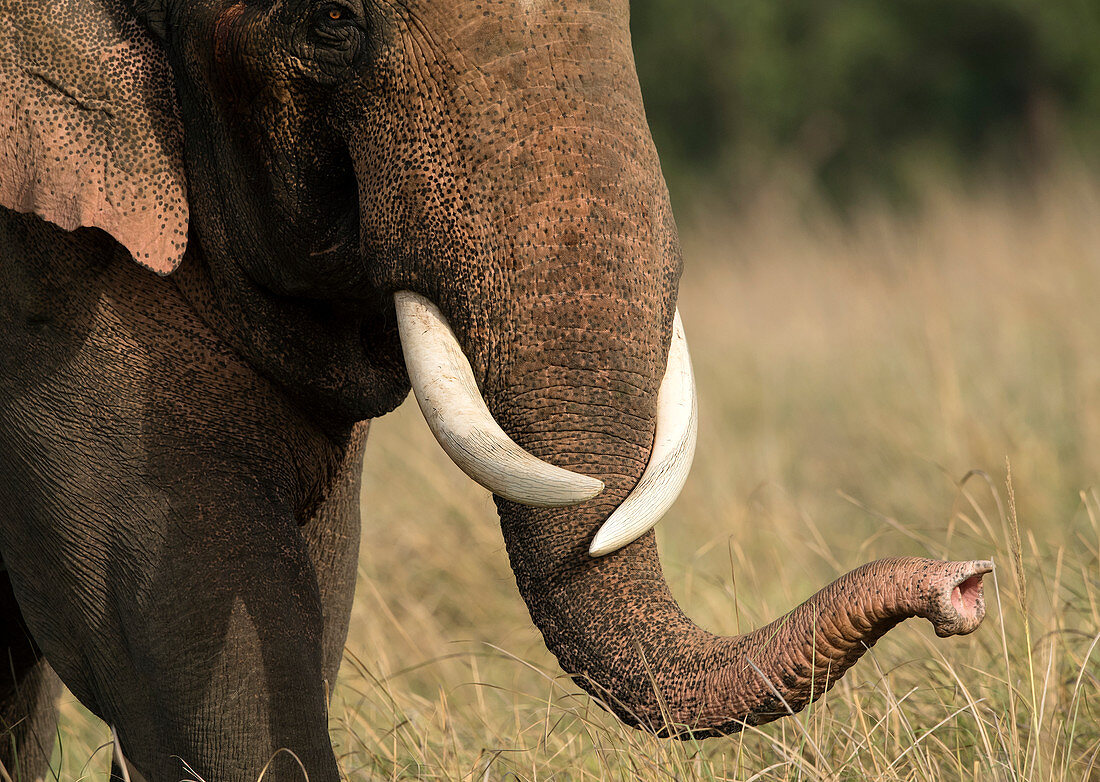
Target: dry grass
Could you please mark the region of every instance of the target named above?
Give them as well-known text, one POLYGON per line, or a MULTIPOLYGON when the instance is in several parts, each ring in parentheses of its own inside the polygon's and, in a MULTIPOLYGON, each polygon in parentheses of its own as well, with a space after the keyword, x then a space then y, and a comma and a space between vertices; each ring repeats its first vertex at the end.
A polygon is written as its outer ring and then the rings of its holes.
MULTIPOLYGON (((689 614, 716 632, 747 630, 781 613, 842 572, 879 556, 898 554, 995 559, 999 568, 987 585, 988 620, 973 637, 939 640, 926 623, 909 622, 892 632, 821 702, 796 717, 730 738, 694 743, 665 742, 621 727, 564 679, 532 628, 511 577, 490 500, 445 460, 410 406, 376 424, 366 469, 361 573, 347 658, 332 707, 332 728, 342 766, 350 778, 481 780, 773 779, 778 780, 1100 780, 1100 274, 1100 184, 1068 173, 1039 195, 937 193, 921 217, 903 219, 869 207, 849 226, 799 219, 781 203, 769 201, 746 219, 689 234, 681 306, 698 376, 702 429, 693 477, 659 532, 667 576, 689 614)), ((65 705, 63 780, 77 778, 86 764, 101 779, 107 752, 86 760, 108 734, 81 717, 69 698, 65 705)))

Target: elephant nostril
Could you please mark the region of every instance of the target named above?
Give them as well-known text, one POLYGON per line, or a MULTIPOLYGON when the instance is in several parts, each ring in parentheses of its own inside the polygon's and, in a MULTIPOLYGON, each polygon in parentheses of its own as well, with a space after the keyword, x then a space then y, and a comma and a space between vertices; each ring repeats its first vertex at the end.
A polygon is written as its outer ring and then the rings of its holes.
POLYGON ((981 575, 974 575, 954 587, 951 594, 951 601, 956 611, 965 616, 972 616, 976 611, 983 592, 981 575))

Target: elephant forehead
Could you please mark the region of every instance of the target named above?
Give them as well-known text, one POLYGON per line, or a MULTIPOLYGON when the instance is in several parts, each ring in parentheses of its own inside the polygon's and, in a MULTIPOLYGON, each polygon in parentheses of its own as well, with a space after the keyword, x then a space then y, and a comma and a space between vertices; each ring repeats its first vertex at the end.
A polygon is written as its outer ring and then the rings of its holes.
MULTIPOLYGON (((415 12, 399 12, 389 60, 395 82, 411 86, 394 97, 406 105, 384 121, 408 124, 407 135, 439 138, 441 146, 457 145, 464 148, 448 168, 462 170, 465 177, 485 172, 493 182, 500 183, 504 168, 529 172, 532 166, 560 169, 557 173, 569 173, 588 161, 601 176, 636 158, 644 172, 657 170, 630 47, 628 20, 624 16, 570 7, 560 3, 545 3, 552 11, 523 13, 516 0, 495 3, 443 4, 455 18, 435 8, 422 20, 415 12)), ((514 185, 523 186, 526 173, 514 185)), ((539 178, 555 173, 543 170, 539 178)))
POLYGON ((626 15, 558 2, 536 3, 546 11, 525 13, 518 2, 449 3, 436 1, 432 6, 411 2, 393 10, 393 26, 375 94, 383 96, 366 115, 352 120, 363 133, 352 134, 360 147, 398 158, 388 176, 404 179, 403 185, 390 182, 384 191, 418 194, 409 203, 448 203, 479 211, 489 202, 511 216, 510 202, 541 206, 556 214, 567 199, 570 213, 583 218, 611 216, 623 207, 623 184, 647 200, 663 194, 656 154, 649 135, 629 44, 626 15), (601 194, 620 207, 616 210, 600 208, 601 194), (405 86, 399 90, 386 89, 394 84, 405 86))
POLYGON ((604 45, 629 41, 621 34, 628 31, 628 10, 626 0, 597 0, 565 2, 558 0, 483 0, 477 3, 466 0, 410 0, 392 3, 391 9, 396 16, 408 18, 417 27, 427 32, 435 45, 450 41, 469 66, 486 67, 496 58, 566 42, 572 46, 596 43, 604 45))
POLYGON ((629 0, 382 0, 407 9, 413 14, 426 18, 439 14, 444 14, 459 20, 485 16, 498 16, 513 17, 518 14, 539 13, 573 14, 582 13, 626 17, 629 13, 629 0))

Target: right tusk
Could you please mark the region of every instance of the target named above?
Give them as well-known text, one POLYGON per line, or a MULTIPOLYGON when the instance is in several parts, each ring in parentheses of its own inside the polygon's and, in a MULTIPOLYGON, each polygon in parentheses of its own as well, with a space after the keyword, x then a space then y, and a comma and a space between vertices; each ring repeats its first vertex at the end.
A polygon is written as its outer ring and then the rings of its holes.
POLYGON ((606 555, 634 541, 655 525, 677 498, 687 478, 693 458, 697 439, 698 417, 694 377, 678 309, 674 318, 673 331, 665 373, 658 394, 657 415, 654 442, 648 464, 637 485, 598 530, 589 548, 589 554, 594 557, 606 555))
POLYGON ((495 494, 514 502, 534 507, 553 507, 577 504, 593 498, 604 489, 603 481, 554 466, 528 453, 510 438, 493 419, 476 384, 471 367, 446 319, 435 305, 427 299, 409 291, 400 291, 394 294, 401 343, 411 384, 422 412, 435 438, 455 464, 474 480, 495 494))

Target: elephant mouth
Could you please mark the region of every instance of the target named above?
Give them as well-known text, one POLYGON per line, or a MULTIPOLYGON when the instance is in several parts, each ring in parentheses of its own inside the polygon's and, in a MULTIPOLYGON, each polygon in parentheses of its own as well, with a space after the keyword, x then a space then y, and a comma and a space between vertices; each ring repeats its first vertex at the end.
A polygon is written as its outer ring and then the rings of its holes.
POLYGON ((331 159, 306 181, 304 190, 312 204, 315 217, 318 240, 317 244, 309 254, 311 258, 323 257, 332 253, 358 253, 360 233, 360 208, 359 185, 352 156, 346 144, 336 144, 329 154, 331 159))
MULTIPOLYGON (((431 431, 448 456, 475 481, 504 499, 532 507, 558 507, 580 504, 597 496, 605 488, 601 480, 557 467, 530 454, 510 438, 494 420, 476 384, 471 367, 445 317, 430 300, 409 291, 397 291, 394 301, 402 353, 414 394, 431 431)), ((686 341, 677 311, 665 374, 659 390, 654 444, 647 467, 632 491, 602 525, 588 550, 591 556, 604 556, 636 540, 656 524, 677 497, 689 473, 697 437, 697 409, 694 381, 686 341)))
POLYGON ((358 252, 359 244, 358 224, 356 213, 351 209, 344 209, 328 219, 329 228, 322 242, 308 253, 308 257, 313 260, 323 262, 351 257, 358 252))

